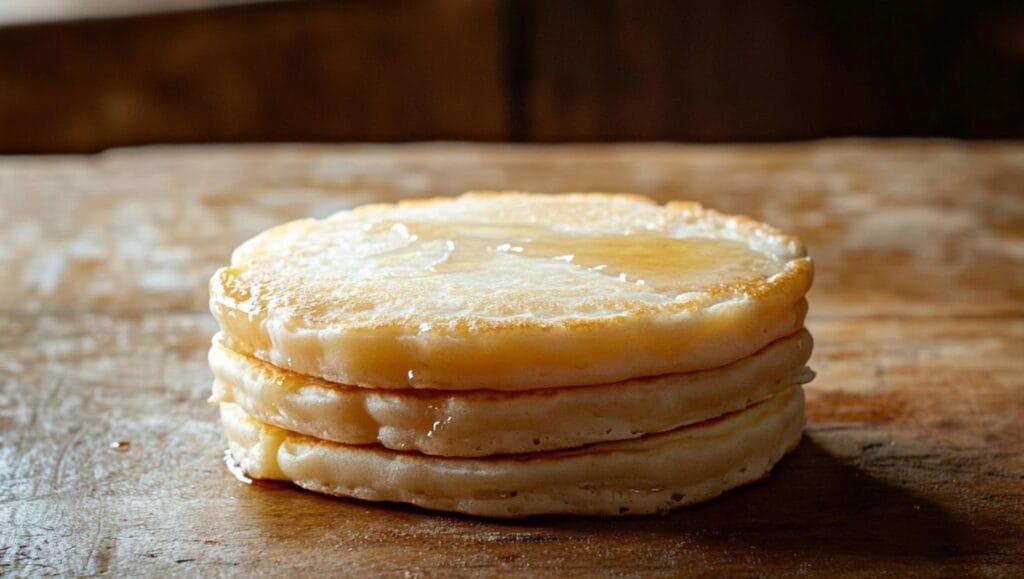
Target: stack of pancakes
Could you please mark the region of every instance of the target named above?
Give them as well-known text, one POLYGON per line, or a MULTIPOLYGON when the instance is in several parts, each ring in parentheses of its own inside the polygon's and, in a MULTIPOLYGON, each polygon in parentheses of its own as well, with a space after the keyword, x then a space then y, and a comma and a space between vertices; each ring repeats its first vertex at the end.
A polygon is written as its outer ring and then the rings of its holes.
POLYGON ((720 214, 693 203, 659 204, 633 195, 477 193, 454 198, 366 206, 321 220, 300 220, 271 229, 242 244, 211 280, 211 308, 221 328, 209 353, 231 458, 252 478, 287 480, 310 490, 368 500, 409 502, 429 508, 500 517, 553 513, 608 515, 652 513, 698 502, 762 477, 798 442, 804 422, 802 385, 813 376, 805 366, 813 344, 803 325, 813 266, 799 241, 751 219, 720 214))

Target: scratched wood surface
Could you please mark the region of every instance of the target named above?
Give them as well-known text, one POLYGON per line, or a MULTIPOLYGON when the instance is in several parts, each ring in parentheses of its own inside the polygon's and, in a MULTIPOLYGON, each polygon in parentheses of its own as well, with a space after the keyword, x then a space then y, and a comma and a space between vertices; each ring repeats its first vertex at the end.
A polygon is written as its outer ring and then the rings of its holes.
POLYGON ((1024 144, 839 141, 777 146, 599 146, 529 147, 468 145, 156 148, 115 151, 95 157, 0 158, 0 574, 368 574, 402 575, 555 574, 697 575, 1020 576, 1024 569, 1024 144), (204 403, 211 378, 203 358, 214 325, 206 310, 206 279, 236 244, 268 226, 300 216, 320 216, 361 203, 474 189, 630 190, 663 199, 686 198, 764 219, 804 237, 818 264, 809 324, 817 339, 805 440, 770 479, 705 505, 659 517, 604 521, 552 517, 505 523, 327 498, 289 488, 246 486, 233 479, 221 462, 224 443, 213 408, 204 403))

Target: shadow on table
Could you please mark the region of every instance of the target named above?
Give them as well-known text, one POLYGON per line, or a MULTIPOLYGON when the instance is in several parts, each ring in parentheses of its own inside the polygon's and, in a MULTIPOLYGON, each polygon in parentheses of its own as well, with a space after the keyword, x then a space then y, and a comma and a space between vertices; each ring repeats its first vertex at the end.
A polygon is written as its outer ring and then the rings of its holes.
POLYGON ((692 549, 726 542, 729 547, 790 554, 795 558, 862 555, 873 559, 906 560, 952 556, 970 550, 970 532, 967 522, 959 519, 937 504, 921 498, 902 488, 877 479, 832 455, 811 438, 805 437, 798 449, 779 465, 769 478, 707 503, 661 516, 616 520, 543 517, 510 524, 538 528, 585 531, 591 534, 642 535, 656 541, 673 537, 683 540, 692 549))
POLYGON ((547 555, 597 548, 587 556, 610 561, 622 556, 645 568, 675 568, 711 555, 720 571, 817 565, 831 561, 833 568, 857 569, 861 564, 926 561, 940 563, 985 550, 973 545, 968 523, 938 505, 897 486, 875 478, 832 455, 809 436, 767 479, 704 504, 657 516, 612 519, 554 516, 505 521, 431 512, 408 505, 372 503, 327 497, 282 484, 241 493, 243 507, 267 539, 289 543, 335 545, 339 537, 323 529, 345 529, 344 536, 364 548, 385 544, 389 550, 413 549, 425 566, 458 553, 458 559, 486 561, 501 554, 543 564, 547 555), (423 551, 425 544, 444 545, 445 549, 423 551))

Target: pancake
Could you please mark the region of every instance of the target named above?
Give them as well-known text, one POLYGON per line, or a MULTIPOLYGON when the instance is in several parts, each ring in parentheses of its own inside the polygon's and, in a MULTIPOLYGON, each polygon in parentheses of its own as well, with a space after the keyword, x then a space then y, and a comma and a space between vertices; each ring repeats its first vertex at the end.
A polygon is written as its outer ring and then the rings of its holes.
POLYGON ((476 193, 459 197, 366 206, 321 220, 300 220, 265 231, 234 251, 230 266, 218 270, 211 280, 211 309, 222 330, 226 347, 286 369, 342 384, 374 388, 525 390, 611 383, 634 378, 714 368, 745 357, 802 327, 813 266, 799 241, 752 219, 720 214, 693 203, 658 204, 639 196, 602 194, 534 195, 515 193, 476 193))
POLYGON ((809 332, 802 331, 778 340, 753 355, 722 367, 694 373, 664 375, 603 385, 518 392, 479 391, 374 390, 330 383, 318 378, 296 374, 226 348, 216 336, 208 358, 215 377, 213 402, 235 402, 242 410, 259 421, 325 440, 350 444, 377 443, 389 449, 443 456, 466 457, 522 453, 575 447, 597 442, 630 439, 649 433, 662 432, 736 411, 810 379, 812 374, 805 366, 813 344, 809 332))
POLYGON ((230 455, 253 478, 293 481, 298 486, 319 492, 374 501, 400 501, 427 508, 494 517, 521 517, 535 514, 642 515, 707 501, 727 490, 763 478, 784 454, 798 444, 804 422, 803 389, 796 385, 759 404, 715 420, 633 440, 601 443, 573 450, 483 458, 442 458, 388 450, 378 446, 354 446, 322 441, 255 421, 234 404, 221 404, 221 415, 229 440, 230 455))

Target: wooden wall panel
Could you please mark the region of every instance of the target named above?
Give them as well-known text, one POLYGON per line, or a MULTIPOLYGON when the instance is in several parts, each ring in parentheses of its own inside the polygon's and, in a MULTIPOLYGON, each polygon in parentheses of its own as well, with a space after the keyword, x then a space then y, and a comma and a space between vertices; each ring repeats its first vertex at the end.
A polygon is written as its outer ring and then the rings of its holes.
POLYGON ((1024 17, 1004 2, 949 3, 921 0, 892 3, 837 2, 796 4, 782 1, 612 0, 531 1, 530 60, 532 67, 525 105, 529 140, 644 140, 759 141, 855 134, 887 135, 1024 136, 1024 52, 998 40, 1024 37, 1024 17))
MULTIPOLYGON (((393 0, 301 0, 157 14, 144 12, 163 6, 228 0, 146 0, 141 13, 94 21, 70 8, 65 20, 29 25, 0 24, 0 153, 95 151, 114 146, 166 142, 489 140, 542 141, 664 140, 679 141, 769 141, 851 135, 1024 138, 1024 6, 1006 0, 791 3, 780 0, 707 2, 696 0, 393 0)), ((67 0, 68 6, 92 6, 87 0, 67 0)))
POLYGON ((162 15, 0 29, 0 152, 88 151, 113 146, 152 142, 300 140, 501 139, 508 130, 503 72, 501 6, 495 1, 432 0, 428 2, 349 1, 285 3, 162 15))

